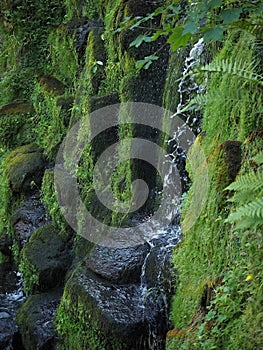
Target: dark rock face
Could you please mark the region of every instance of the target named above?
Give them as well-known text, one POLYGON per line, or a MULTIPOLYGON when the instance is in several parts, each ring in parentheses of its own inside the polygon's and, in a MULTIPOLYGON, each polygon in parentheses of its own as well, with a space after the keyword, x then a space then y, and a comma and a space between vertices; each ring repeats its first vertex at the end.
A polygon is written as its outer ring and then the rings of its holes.
POLYGON ((230 182, 234 181, 239 170, 240 170, 241 164, 241 147, 242 143, 238 141, 224 141, 219 147, 219 148, 225 155, 226 168, 227 172, 230 182))
POLYGON ((52 288, 63 284, 65 275, 72 261, 71 253, 67 247, 67 243, 65 239, 59 235, 59 232, 51 225, 47 225, 35 231, 30 238, 29 242, 25 245, 21 252, 21 260, 25 267, 25 271, 33 271, 38 277, 38 281, 32 288, 41 291, 46 291, 52 288))
POLYGON ((55 348, 55 344, 57 340, 57 336, 53 324, 54 317, 62 294, 61 290, 56 290, 48 293, 38 294, 30 296, 18 311, 17 319, 22 338, 23 344, 26 350, 51 350, 55 348))
POLYGON ((14 234, 18 239, 21 247, 23 247, 28 241, 32 233, 37 229, 43 226, 50 221, 50 218, 47 216, 45 208, 42 203, 40 199, 39 194, 36 193, 28 197, 15 211, 11 218, 11 223, 14 229, 14 234))
POLYGON ((171 277, 169 267, 171 263, 169 259, 172 247, 179 241, 179 230, 175 228, 164 233, 162 237, 154 239, 149 243, 123 249, 116 249, 99 246, 93 247, 81 262, 76 263, 66 284, 60 307, 63 315, 67 315, 68 319, 58 318, 59 327, 63 335, 63 349, 67 349, 71 341, 84 341, 78 346, 97 350, 104 348, 113 350, 137 350, 146 349, 165 350, 165 335, 168 329, 167 318, 168 298, 173 286, 168 282, 171 277), (69 325, 73 324, 80 330, 79 334, 73 334, 69 325), (84 338, 81 334, 86 334, 84 338))
POLYGON ((87 268, 103 279, 112 283, 124 284, 127 283, 139 283, 140 281, 141 269, 146 256, 149 250, 149 248, 146 244, 138 246, 125 249, 114 249, 105 247, 97 246, 93 249, 86 262, 87 268))
POLYGON ((28 145, 20 147, 11 152, 6 161, 7 163, 6 171, 10 184, 11 189, 15 192, 21 192, 23 193, 32 191, 32 183, 35 186, 40 186, 42 178, 44 172, 45 162, 45 158, 42 153, 40 149, 37 145, 33 144, 28 145))
MULTIPOLYGON (((148 327, 144 312, 144 308, 140 301, 140 291, 137 284, 127 284, 119 286, 91 277, 84 264, 76 269, 66 285, 61 305, 64 311, 68 316, 72 324, 77 324, 86 336, 81 338, 76 338, 82 341, 86 341, 90 349, 100 349, 104 347, 108 349, 120 349, 124 350, 137 349, 148 349, 142 344, 145 340, 148 327), (83 315, 79 314, 79 309, 78 303, 82 304, 83 315)), ((67 340, 63 338, 65 349, 70 345, 67 340)), ((62 329, 68 326, 63 324, 63 320, 60 320, 62 329)))

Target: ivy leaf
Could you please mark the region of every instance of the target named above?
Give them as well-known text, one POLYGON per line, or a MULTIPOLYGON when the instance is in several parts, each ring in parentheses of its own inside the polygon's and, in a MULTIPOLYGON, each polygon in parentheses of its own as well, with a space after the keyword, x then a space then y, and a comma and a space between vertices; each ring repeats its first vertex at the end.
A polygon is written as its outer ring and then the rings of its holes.
POLYGON ((152 37, 148 37, 150 36, 140 34, 137 38, 130 43, 129 47, 131 47, 135 46, 137 48, 144 42, 150 42, 152 41, 152 37))
POLYGON ((223 10, 220 17, 223 22, 223 24, 228 24, 236 21, 239 20, 240 14, 242 13, 243 9, 244 8, 233 8, 231 9, 227 9, 223 10))
POLYGON ((186 34, 183 35, 183 30, 184 30, 183 26, 178 26, 173 29, 172 28, 172 33, 169 37, 167 41, 171 46, 172 51, 176 51, 177 49, 181 47, 185 47, 191 35, 190 33, 186 34))
POLYGON ((217 25, 217 26, 210 28, 206 28, 204 31, 204 40, 205 42, 209 42, 213 40, 220 40, 224 37, 223 36, 225 29, 223 26, 217 25))

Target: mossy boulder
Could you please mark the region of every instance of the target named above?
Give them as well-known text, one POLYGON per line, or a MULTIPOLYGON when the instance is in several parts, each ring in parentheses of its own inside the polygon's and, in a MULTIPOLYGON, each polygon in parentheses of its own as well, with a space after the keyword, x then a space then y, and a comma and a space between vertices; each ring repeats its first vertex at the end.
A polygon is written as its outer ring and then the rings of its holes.
POLYGON ((40 149, 37 145, 33 144, 22 146, 16 149, 10 153, 6 160, 6 172, 11 188, 13 192, 27 192, 31 190, 31 186, 32 182, 35 186, 40 186, 45 166, 45 158, 40 149))
POLYGON ((143 348, 148 349, 146 343, 148 326, 142 309, 139 304, 139 287, 133 284, 119 287, 103 282, 97 278, 92 278, 84 264, 78 266, 66 284, 60 306, 58 311, 56 323, 59 334, 63 340, 62 349, 70 349, 79 350, 86 349, 99 350, 103 349, 112 350, 126 350, 143 348))
POLYGON ((32 104, 28 102, 14 102, 10 103, 0 107, 0 115, 19 114, 19 113, 23 114, 32 113, 34 112, 34 108, 32 104))
POLYGON ((39 83, 46 92, 51 93, 55 95, 63 95, 65 91, 65 85, 59 80, 55 77, 50 75, 44 75, 39 78, 39 83))
POLYGON ((46 291, 50 289, 63 284, 65 275, 72 261, 72 257, 67 245, 66 241, 59 232, 53 225, 45 225, 45 226, 37 230, 32 234, 28 243, 23 248, 21 252, 21 258, 20 269, 24 276, 25 289, 33 291, 35 290, 46 291))
POLYGON ((57 335, 53 325, 53 322, 57 308, 59 304, 62 292, 59 290, 55 290, 51 292, 33 295, 28 297, 17 313, 17 321, 22 338, 23 345, 26 350, 43 350, 54 349, 57 339, 57 335))

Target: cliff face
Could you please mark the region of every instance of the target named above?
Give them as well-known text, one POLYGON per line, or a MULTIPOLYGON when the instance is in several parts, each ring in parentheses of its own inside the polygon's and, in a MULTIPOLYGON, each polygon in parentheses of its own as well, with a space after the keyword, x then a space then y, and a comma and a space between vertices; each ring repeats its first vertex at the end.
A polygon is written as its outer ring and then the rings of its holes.
POLYGON ((11 261, 23 275, 23 284, 28 296, 16 315, 18 327, 14 322, 14 311, 8 320, 10 326, 0 340, 1 347, 19 349, 155 349, 256 349, 262 343, 260 324, 263 320, 260 305, 262 278, 261 272, 262 190, 262 59, 259 37, 244 30, 236 30, 226 34, 220 43, 205 46, 202 41, 172 53, 163 35, 153 42, 144 42, 136 47, 129 44, 139 36, 159 28, 164 18, 158 15, 132 30, 123 26, 123 21, 137 16, 139 20, 155 10, 162 2, 136 0, 122 1, 41 1, 36 3, 29 0, 25 2, 4 2, 1 12, 1 33, 0 82, 1 204, 0 261, 11 261), (131 210, 132 189, 138 190, 137 205, 145 194, 139 184, 131 185, 139 177, 147 183, 149 192, 141 209, 131 210), (97 193, 104 197, 110 187, 115 205, 109 208, 101 203, 97 193), (157 55, 148 69, 136 69, 136 62, 157 55), (86 210, 79 206, 79 199, 102 226, 86 219, 86 210), (162 207, 164 201, 165 207, 157 220, 140 225, 162 207), (172 156, 170 162, 164 161, 153 143, 172 156), (96 169, 98 159, 107 149, 111 151, 96 169), (204 67, 194 76, 188 72, 198 65, 204 67), (61 148, 61 143, 69 134, 71 139, 61 148), (111 177, 107 177, 112 165, 116 164, 111 177), (120 228, 114 237, 110 228, 120 228), (184 193, 182 203, 177 187, 184 193), (179 176, 172 175, 177 165, 179 176), (162 179, 162 168, 168 171, 162 179), (191 99, 192 106, 185 108, 191 99))

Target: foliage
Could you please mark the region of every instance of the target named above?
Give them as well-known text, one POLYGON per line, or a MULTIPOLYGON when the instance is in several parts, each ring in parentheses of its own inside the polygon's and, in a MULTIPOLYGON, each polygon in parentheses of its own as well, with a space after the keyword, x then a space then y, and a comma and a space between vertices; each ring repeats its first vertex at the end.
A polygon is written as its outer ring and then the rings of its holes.
POLYGON ((55 189, 54 180, 54 176, 53 171, 49 170, 46 170, 43 178, 41 190, 41 195, 43 203, 45 204, 52 219, 54 224, 57 225, 62 233, 66 233, 66 231, 67 225, 61 213, 60 207, 58 203, 57 197, 57 193, 55 189))
MULTIPOLYGON (((121 31, 128 28, 133 31, 137 28, 148 29, 145 33, 139 35, 130 43, 130 47, 138 47, 144 42, 150 43, 162 36, 166 36, 166 41, 171 47, 172 51, 175 51, 181 47, 185 47, 190 42, 202 37, 206 43, 213 41, 222 41, 226 31, 238 28, 245 31, 249 31, 251 35, 261 37, 263 22, 262 16, 263 6, 259 0, 252 3, 249 1, 243 1, 242 3, 225 0, 216 0, 189 2, 186 10, 184 1, 177 0, 168 5, 164 5, 159 7, 153 12, 144 17, 134 17, 127 16, 116 31, 121 31), (160 17, 161 15, 161 27, 155 30, 148 22, 160 17)), ((137 62, 137 68, 143 68, 148 69, 153 60, 158 58, 157 52, 153 56, 149 56, 137 62)))
POLYGON ((8 199, 8 184, 7 177, 5 171, 5 167, 4 160, 6 156, 6 151, 2 149, 0 149, 0 238, 2 234, 4 229, 8 224, 7 219, 8 199))
MULTIPOLYGON (((177 285, 171 316, 175 328, 168 333, 167 350, 180 349, 226 349, 237 350, 241 348, 250 350, 258 348, 262 342, 261 324, 263 317, 260 305, 262 298, 262 271, 260 267, 262 259, 262 151, 255 156, 255 151, 262 149, 262 139, 260 132, 256 142, 252 142, 252 136, 248 137, 254 129, 260 128, 262 121, 260 114, 262 107, 262 97, 261 78, 255 74, 259 63, 255 59, 255 44, 252 44, 250 35, 240 31, 229 35, 218 55, 207 70, 207 88, 202 109, 204 113, 202 128, 203 132, 201 144, 207 157, 206 161, 209 171, 209 185, 207 201, 204 209, 193 227, 184 233, 183 241, 174 250, 174 263, 178 270, 177 285), (222 149, 222 141, 238 140, 243 142, 243 160, 240 174, 233 183, 229 184, 229 160, 235 163, 234 154, 230 160, 222 149), (251 211, 246 205, 255 202, 251 211), (249 215, 253 215, 253 220, 248 221, 249 215), (212 66, 219 67, 213 71, 212 66)), ((201 168, 190 170, 192 184, 183 205, 183 217, 187 217, 190 204, 198 197, 199 183, 203 176, 201 168)))
POLYGON ((22 274, 23 276, 23 280, 24 290, 27 292, 32 292, 32 291, 39 283, 39 275, 35 266, 31 264, 29 260, 27 259, 22 249, 22 254, 19 266, 19 270, 22 274))
MULTIPOLYGON (((251 171, 238 177, 236 181, 229 185, 225 190, 231 191, 235 191, 235 194, 228 200, 233 203, 234 203, 238 206, 235 212, 232 212, 227 219, 226 222, 235 223, 236 230, 242 228, 248 229, 252 226, 255 227, 263 225, 263 173, 262 168, 255 171, 257 172, 251 171)), ((253 159, 259 167, 263 162, 263 151, 253 158, 253 159)))
POLYGON ((67 116, 67 111, 64 111, 58 102, 58 98, 47 92, 43 89, 39 83, 36 83, 34 91, 32 97, 33 102, 36 113, 37 124, 35 126, 34 130, 36 134, 36 140, 39 146, 44 149, 47 156, 51 159, 53 159, 56 153, 58 145, 60 144, 66 133, 66 127, 68 123, 69 116, 67 116))

